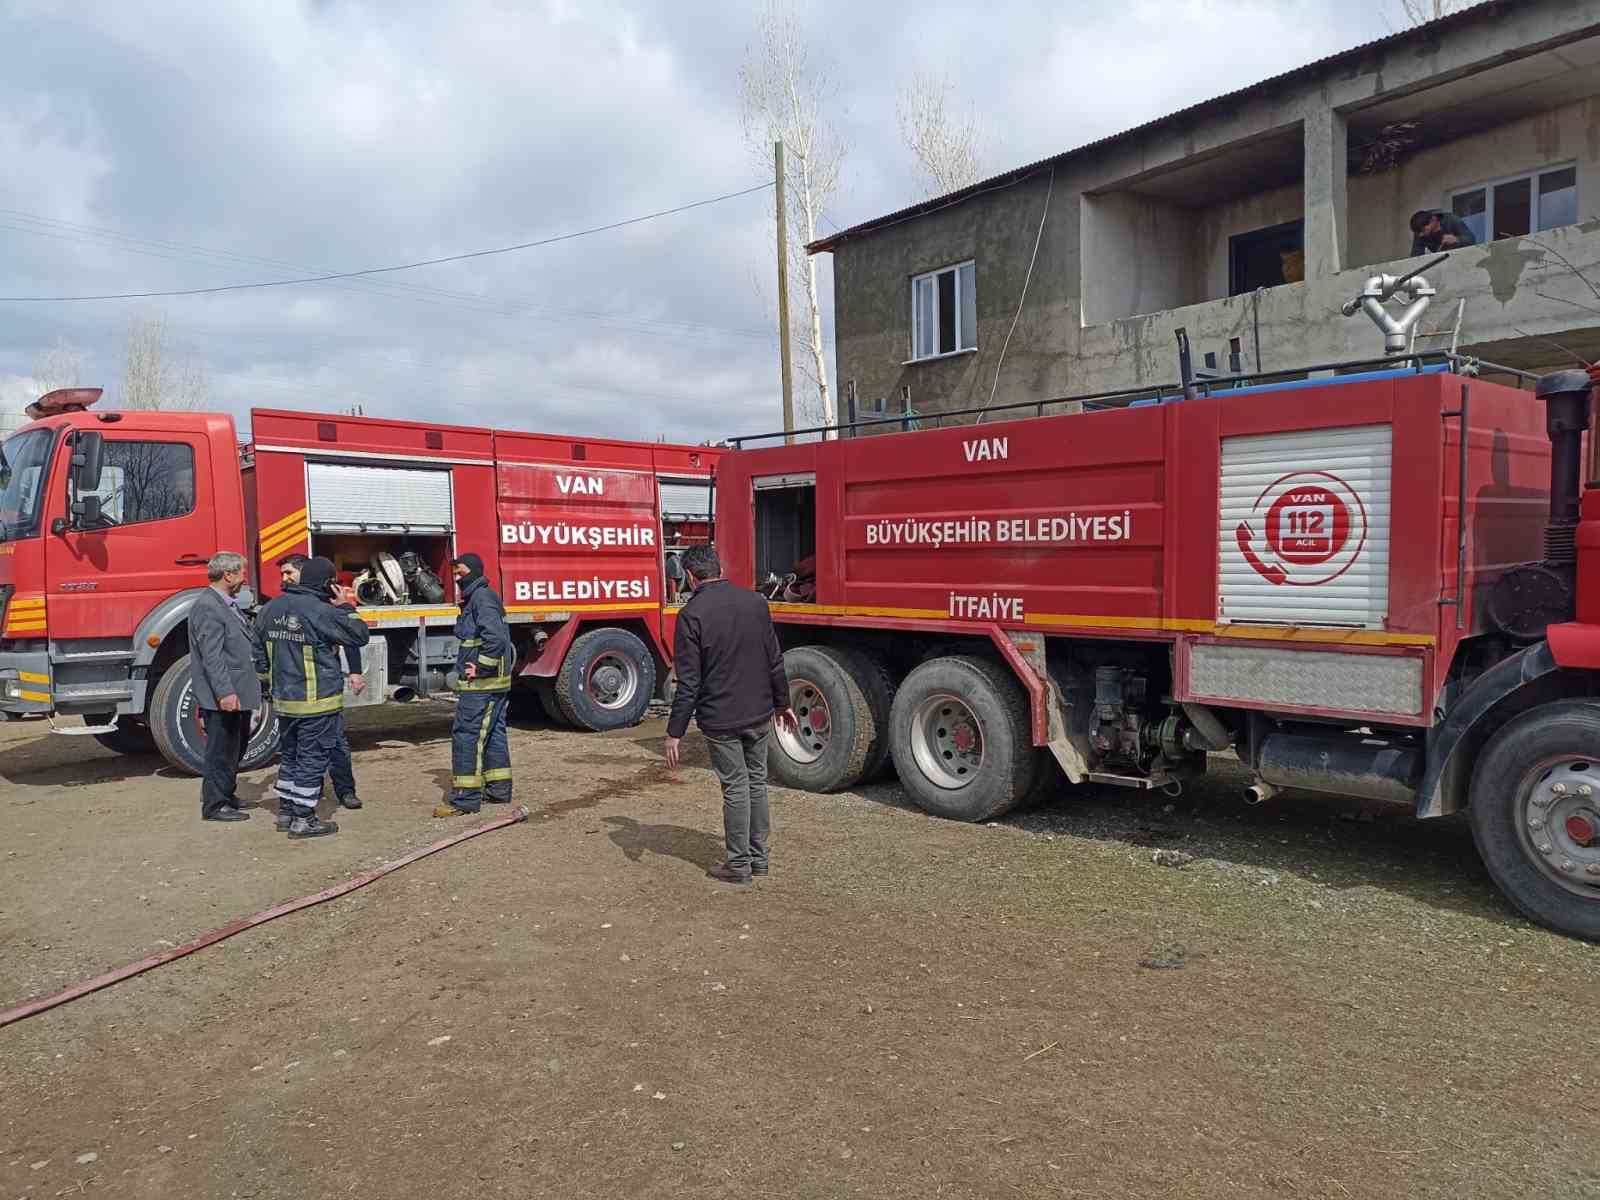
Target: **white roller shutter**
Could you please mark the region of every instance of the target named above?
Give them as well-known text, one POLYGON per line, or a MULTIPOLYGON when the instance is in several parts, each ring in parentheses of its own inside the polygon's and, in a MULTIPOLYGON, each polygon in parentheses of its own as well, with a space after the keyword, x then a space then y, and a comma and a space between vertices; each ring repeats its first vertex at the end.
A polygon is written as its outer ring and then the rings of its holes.
POLYGON ((697 482, 661 479, 660 484, 661 511, 664 516, 697 518, 703 520, 709 519, 711 511, 712 491, 708 480, 697 482))
POLYGON ((1387 424, 1224 438, 1221 453, 1218 621, 1230 622, 1382 628, 1386 617, 1390 548, 1392 429, 1387 424))
POLYGON ((307 464, 308 519, 313 532, 354 532, 386 530, 441 534, 454 530, 450 470, 359 466, 313 462, 307 464))

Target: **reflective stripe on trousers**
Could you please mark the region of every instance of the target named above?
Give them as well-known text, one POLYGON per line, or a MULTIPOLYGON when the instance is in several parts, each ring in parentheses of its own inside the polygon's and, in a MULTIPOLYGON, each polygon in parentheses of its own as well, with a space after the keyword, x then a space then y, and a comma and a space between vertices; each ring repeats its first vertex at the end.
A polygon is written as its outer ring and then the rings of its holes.
POLYGON ((452 786, 456 807, 477 809, 485 789, 495 798, 509 798, 512 776, 507 730, 508 694, 497 692, 459 692, 452 733, 452 786))

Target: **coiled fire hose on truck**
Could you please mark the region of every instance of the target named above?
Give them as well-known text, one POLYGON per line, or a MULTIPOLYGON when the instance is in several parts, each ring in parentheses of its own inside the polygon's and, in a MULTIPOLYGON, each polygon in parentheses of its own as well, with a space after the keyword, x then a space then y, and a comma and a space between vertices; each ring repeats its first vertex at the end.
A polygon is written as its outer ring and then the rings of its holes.
POLYGON ((294 912, 320 904, 357 890, 403 867, 482 834, 528 820, 530 813, 526 807, 519 806, 505 816, 456 834, 324 890, 265 909, 214 930, 184 944, 126 965, 58 992, 0 1011, 1 1028, 83 997, 184 957, 243 932, 294 912))

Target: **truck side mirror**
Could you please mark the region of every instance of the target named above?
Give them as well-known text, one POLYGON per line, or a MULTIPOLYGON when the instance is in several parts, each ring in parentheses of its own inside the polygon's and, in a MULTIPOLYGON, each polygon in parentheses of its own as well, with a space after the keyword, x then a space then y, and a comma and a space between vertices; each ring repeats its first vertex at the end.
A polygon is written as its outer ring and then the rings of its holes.
POLYGON ((97 527, 102 523, 102 508, 100 496, 91 494, 79 497, 73 501, 71 507, 73 528, 82 529, 97 527))
POLYGON ((104 464, 104 436, 97 431, 78 431, 74 437, 71 464, 71 477, 74 488, 79 492, 94 492, 99 488, 104 464))

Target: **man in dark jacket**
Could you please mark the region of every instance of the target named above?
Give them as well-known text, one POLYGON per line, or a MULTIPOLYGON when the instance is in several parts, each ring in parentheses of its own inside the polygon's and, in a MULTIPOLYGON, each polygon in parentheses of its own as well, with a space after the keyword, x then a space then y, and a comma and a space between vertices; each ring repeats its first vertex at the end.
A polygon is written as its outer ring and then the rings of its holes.
POLYGON ((456 710, 452 731, 452 800, 435 808, 434 816, 442 818, 479 812, 482 802, 508 803, 512 796, 512 775, 507 732, 507 711, 514 652, 500 597, 488 585, 481 556, 466 552, 453 560, 461 610, 454 632, 458 645, 455 669, 456 710))
POLYGON ((237 598, 246 580, 246 564, 241 554, 221 551, 208 561, 209 587, 197 598, 189 617, 193 690, 206 738, 202 799, 202 819, 229 822, 247 820, 249 814, 239 810, 236 788, 237 769, 249 740, 253 712, 262 706, 261 686, 254 669, 252 639, 244 617, 237 607, 237 598))
POLYGON ((340 648, 365 646, 371 633, 349 604, 333 605, 334 564, 317 556, 301 567, 300 580, 264 607, 256 622, 256 663, 259 672, 267 676, 274 707, 280 721, 279 824, 294 839, 337 833, 337 824, 319 820, 316 808, 338 735, 345 680, 340 648))
MULTIPOLYGON (((343 709, 340 709, 336 741, 330 754, 329 773, 338 803, 342 808, 354 810, 363 807, 357 792, 343 709)), ((361 647, 345 646, 343 650, 350 690, 357 694, 362 692, 365 685, 361 647)), ((291 554, 277 560, 283 590, 299 582, 304 565, 311 560, 305 555, 291 554)), ((356 599, 353 589, 336 587, 334 603, 355 607, 356 599)))
POLYGON ((1476 244, 1476 239, 1467 224, 1453 213, 1440 210, 1420 210, 1412 215, 1409 224, 1414 236, 1409 256, 1413 257, 1476 244))
POLYGON ((765 599, 722 578, 719 558, 711 546, 695 546, 683 553, 681 562, 692 596, 679 615, 675 633, 674 666, 677 687, 667 728, 665 755, 670 768, 679 766, 681 740, 692 716, 706 737, 722 790, 726 858, 708 873, 723 882, 748 884, 753 875, 767 875, 770 824, 767 793, 767 743, 774 718, 789 729, 797 728, 779 644, 765 599))

